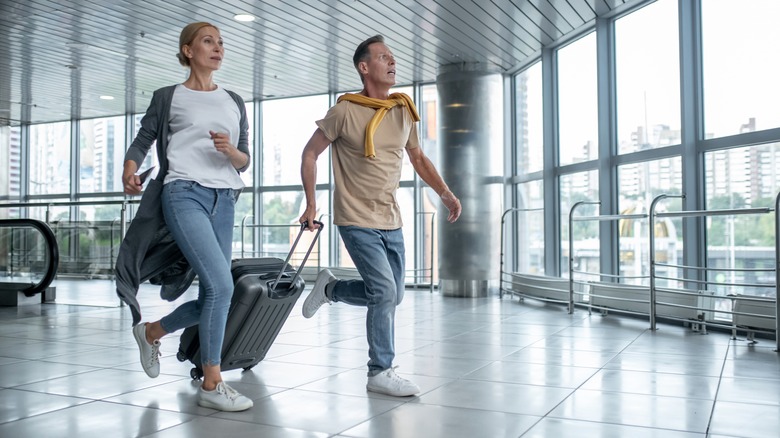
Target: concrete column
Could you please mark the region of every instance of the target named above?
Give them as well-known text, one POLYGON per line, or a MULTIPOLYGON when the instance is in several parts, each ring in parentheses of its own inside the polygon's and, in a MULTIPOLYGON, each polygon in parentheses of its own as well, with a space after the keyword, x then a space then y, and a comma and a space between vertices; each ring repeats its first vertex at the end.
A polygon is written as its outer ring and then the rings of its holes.
POLYGON ((437 77, 439 126, 439 170, 448 186, 462 202, 463 212, 459 220, 453 224, 446 223, 447 209, 441 205, 438 213, 440 290, 444 296, 485 297, 490 288, 498 285, 499 275, 500 219, 502 212, 503 134, 503 84, 501 74, 485 65, 476 63, 463 63, 442 66, 437 77))

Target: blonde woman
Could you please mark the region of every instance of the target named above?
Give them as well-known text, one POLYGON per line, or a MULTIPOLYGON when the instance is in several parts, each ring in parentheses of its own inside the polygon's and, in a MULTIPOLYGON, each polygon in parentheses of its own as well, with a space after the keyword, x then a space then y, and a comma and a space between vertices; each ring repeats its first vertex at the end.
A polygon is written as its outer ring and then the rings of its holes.
MULTIPOLYGON (((137 216, 162 214, 165 226, 187 262, 199 279, 199 294, 197 300, 186 302, 158 321, 134 325, 133 333, 139 347, 142 367, 151 378, 159 374, 160 340, 167 334, 198 324, 199 328, 203 382, 198 394, 198 405, 224 411, 242 411, 254 406, 252 400, 240 394, 222 380, 220 364, 227 315, 233 291, 233 283, 230 269, 235 203, 243 185, 239 173, 249 168, 248 124, 243 100, 236 94, 220 87, 213 80, 213 74, 220 68, 225 52, 219 28, 209 23, 197 22, 184 27, 180 36, 178 58, 181 64, 189 68, 189 77, 182 83, 157 90, 141 123, 141 128, 125 156, 123 180, 125 194, 136 195, 142 192, 142 182, 136 172, 156 139, 161 171, 146 190, 137 216)), ((159 234, 159 229, 129 229, 125 240, 159 234)), ((148 259, 153 245, 143 245, 135 241, 127 243, 148 259)), ((135 304, 134 315, 141 316, 134 298, 127 302, 135 304)))

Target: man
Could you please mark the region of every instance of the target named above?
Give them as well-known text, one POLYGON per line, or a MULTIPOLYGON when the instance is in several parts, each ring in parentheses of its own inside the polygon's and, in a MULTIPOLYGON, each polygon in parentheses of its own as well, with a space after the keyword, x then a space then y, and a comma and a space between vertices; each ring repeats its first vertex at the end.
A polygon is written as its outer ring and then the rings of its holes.
POLYGON ((327 268, 319 273, 312 290, 303 305, 303 315, 310 319, 324 303, 338 302, 367 307, 366 325, 369 350, 367 390, 394 396, 412 396, 420 392, 417 385, 396 375, 392 364, 394 357, 394 326, 395 308, 403 299, 405 268, 401 214, 395 196, 401 174, 404 148, 416 172, 439 196, 449 211, 448 222, 455 222, 461 213, 460 201, 449 189, 431 162, 421 150, 416 126, 419 117, 412 101, 406 94, 388 94, 396 80, 396 61, 381 35, 364 40, 357 48, 352 59, 365 88, 358 94, 345 94, 323 119, 316 122, 318 126, 302 153, 301 175, 307 204, 300 221, 313 229, 316 213, 316 158, 331 144, 335 180, 333 220, 362 280, 337 280, 327 268))

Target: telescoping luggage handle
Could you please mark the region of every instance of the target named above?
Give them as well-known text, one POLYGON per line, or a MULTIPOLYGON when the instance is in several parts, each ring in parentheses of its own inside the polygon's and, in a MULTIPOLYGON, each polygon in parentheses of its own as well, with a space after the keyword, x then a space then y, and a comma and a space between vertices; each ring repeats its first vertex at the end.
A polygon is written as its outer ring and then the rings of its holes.
MULTIPOLYGON (((270 290, 274 290, 284 274, 286 266, 287 266, 304 231, 307 227, 308 221, 301 224, 300 230, 281 268, 279 273, 270 290)), ((290 284, 294 284, 310 255, 324 227, 322 222, 314 220, 314 224, 319 225, 315 235, 310 245, 290 284)))

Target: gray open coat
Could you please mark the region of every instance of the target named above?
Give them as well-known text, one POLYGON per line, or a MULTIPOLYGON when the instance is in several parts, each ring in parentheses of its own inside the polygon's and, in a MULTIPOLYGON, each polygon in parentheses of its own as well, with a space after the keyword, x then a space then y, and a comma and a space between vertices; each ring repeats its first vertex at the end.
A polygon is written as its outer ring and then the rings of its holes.
MULTIPOLYGON (((167 155, 170 109, 175 85, 156 90, 145 115, 142 119, 139 132, 125 155, 125 161, 132 160, 136 162, 139 168, 155 140, 160 167, 156 179, 150 180, 142 196, 140 205, 119 248, 115 270, 117 294, 131 309, 134 326, 141 321, 140 306, 136 297, 140 283, 148 280, 152 283, 161 285, 160 295, 164 300, 173 301, 185 292, 195 278, 195 274, 171 236, 164 221, 160 198, 164 179, 168 166, 167 155)), ((241 97, 234 93, 226 90, 238 105, 240 113, 240 135, 237 145, 238 149, 250 156, 248 145, 248 123, 245 106, 241 97)), ((237 171, 241 172, 249 168, 249 160, 246 165, 237 171)))

